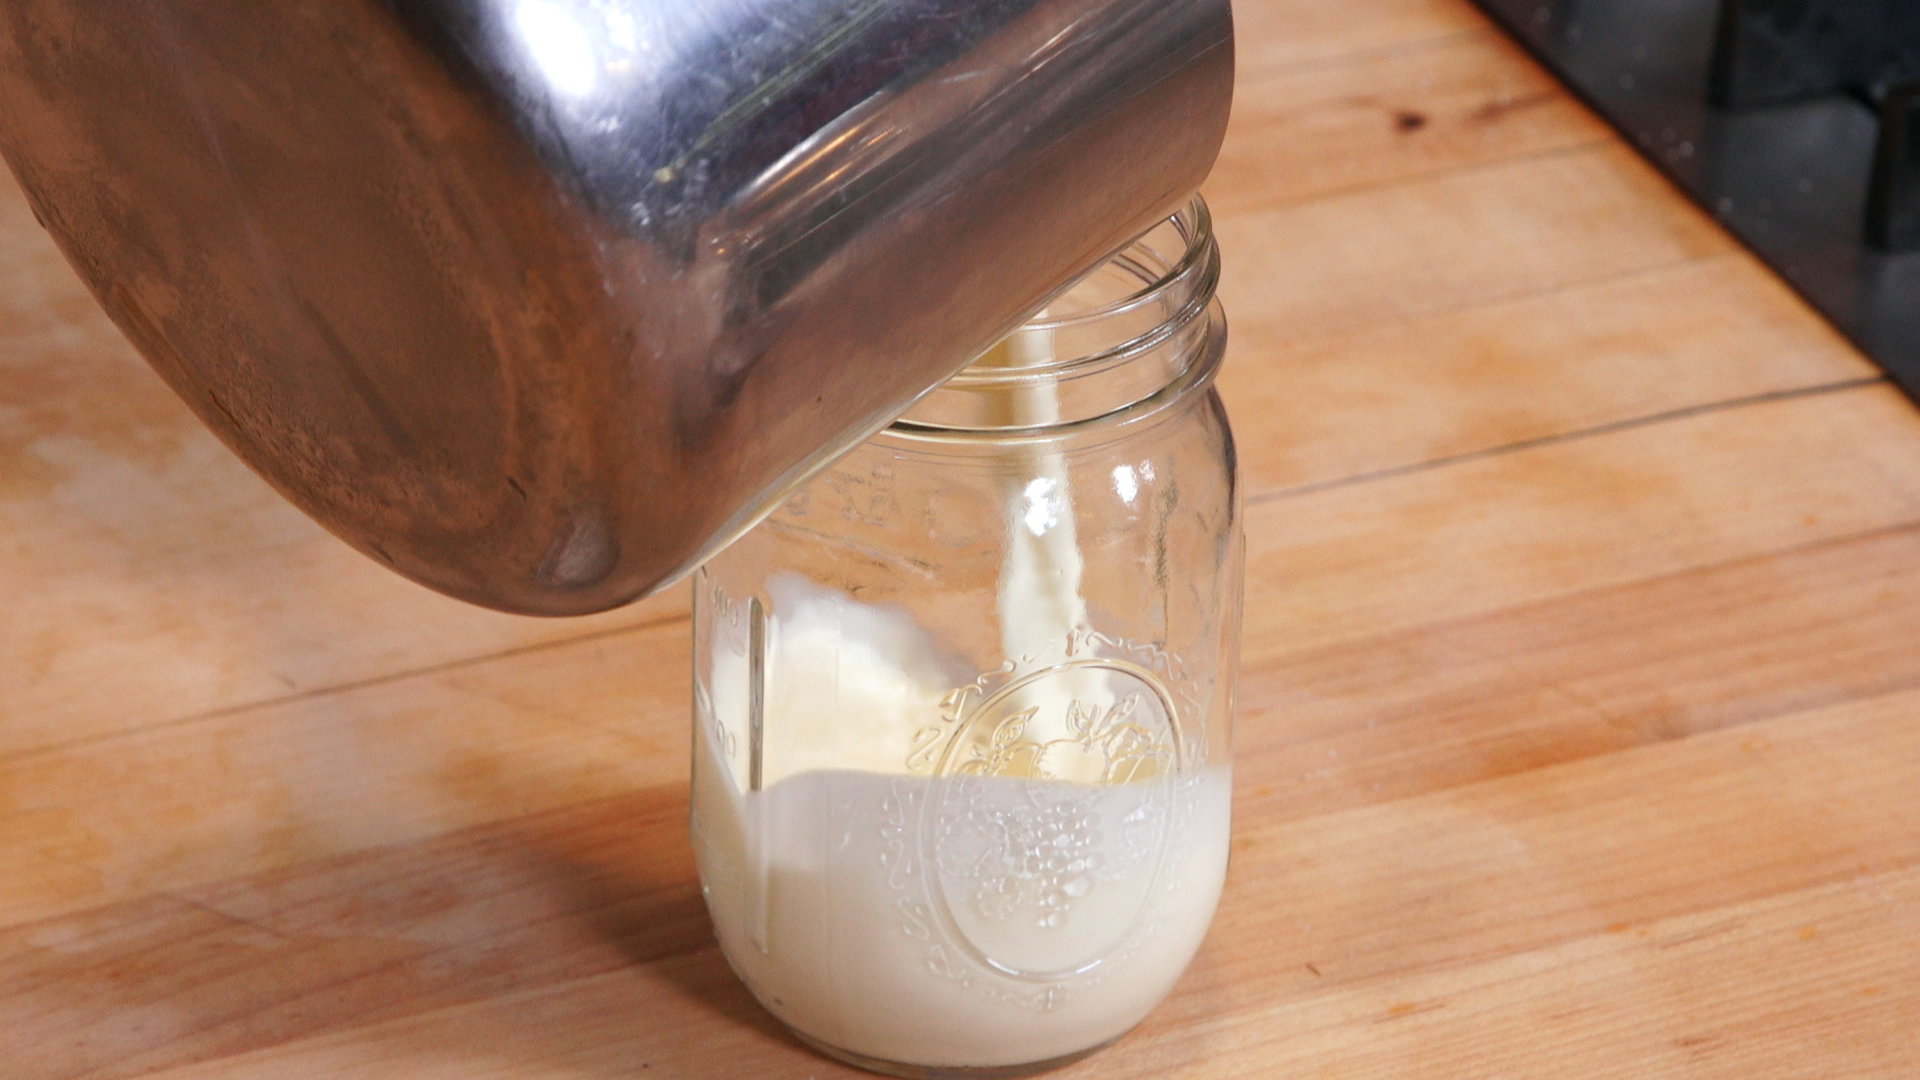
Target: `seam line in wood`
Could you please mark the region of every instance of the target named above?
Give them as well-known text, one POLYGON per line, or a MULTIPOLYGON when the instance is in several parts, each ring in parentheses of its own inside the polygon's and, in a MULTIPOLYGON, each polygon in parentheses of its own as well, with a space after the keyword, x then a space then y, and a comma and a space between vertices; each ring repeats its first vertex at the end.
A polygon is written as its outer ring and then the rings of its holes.
MULTIPOLYGON (((1289 210, 1319 202, 1336 200, 1374 192, 1435 183, 1445 179, 1561 158, 1583 155, 1606 156, 1610 151, 1625 149, 1607 134, 1602 133, 1589 140, 1545 148, 1516 155, 1478 159, 1432 170, 1402 174, 1288 198, 1250 208, 1222 212, 1215 216, 1217 221, 1229 223, 1235 218, 1256 216, 1289 210)), ((1645 166, 1636 155, 1633 159, 1635 167, 1645 166)))
POLYGON ((1809 386, 1777 390, 1632 417, 1572 431, 1550 434, 1451 455, 1248 495, 1246 505, 1253 506, 1417 473, 1611 434, 1714 413, 1789 400, 1821 396, 1889 384, 1886 375, 1871 375, 1809 386))
MULTIPOLYGON (((1920 861, 1895 861, 1884 866, 1830 876, 1785 888, 1757 892, 1738 899, 1714 902, 1704 906, 1671 911, 1629 926, 1647 935, 1628 939, 1622 930, 1604 929, 1571 932, 1516 947, 1493 948, 1481 953, 1422 962, 1399 968, 1386 968, 1358 976, 1326 975, 1315 965, 1309 965, 1317 979, 1287 1003, 1294 1007, 1326 996, 1355 994, 1377 987, 1393 987, 1413 978, 1427 978, 1490 968, 1530 954, 1547 956, 1548 965, 1476 985, 1480 990, 1533 981, 1553 973, 1577 969, 1591 961, 1585 956, 1555 957, 1557 951, 1582 942, 1618 942, 1620 949, 1664 951, 1708 941, 1727 932, 1730 923, 1739 923, 1743 914, 1755 908, 1782 906, 1796 898, 1822 896, 1856 884, 1882 885, 1920 872, 1920 861), (1691 931, 1692 940, 1654 938, 1660 929, 1696 921, 1719 911, 1733 912, 1709 932, 1691 931)), ((1352 1021, 1335 1020, 1313 1027, 1291 1027, 1280 1037, 1258 1041, 1275 1044, 1307 1034, 1343 1027, 1352 1021)), ((1229 1024, 1224 1031, 1271 1023, 1271 1015, 1255 1013, 1229 1024)), ((1211 938, 1201 948, 1215 947, 1211 938)), ((1398 1014, 1411 1016, 1424 1009, 1398 1014)))
MULTIPOLYGON (((1618 145, 1609 133, 1599 132, 1588 139, 1511 155, 1486 157, 1438 167, 1321 189, 1216 213, 1217 219, 1229 221, 1234 217, 1251 216, 1307 206, 1317 202, 1432 182, 1478 171, 1552 159, 1558 157, 1612 148, 1618 145)), ((1577 101, 1558 91, 1548 91, 1538 99, 1542 104, 1557 100, 1577 101)))
POLYGON ((633 624, 603 629, 567 638, 555 639, 326 686, 319 686, 293 694, 258 699, 143 725, 136 729, 120 730, 37 746, 22 750, 0 753, 0 763, 13 763, 42 755, 68 751, 78 747, 219 719, 257 710, 278 707, 467 668, 492 661, 506 659, 633 634, 689 620, 691 615, 683 613, 666 615, 633 624))
MULTIPOLYGON (((1920 532, 1920 518, 1744 555, 1723 561, 1699 564, 1619 582, 1605 583, 1569 593, 1419 625, 1421 636, 1445 635, 1450 629, 1533 609, 1557 606, 1587 598, 1698 576, 1731 570, 1747 565, 1871 542, 1890 537, 1920 532)), ((1797 705, 1753 715, 1719 727, 1693 731, 1527 767, 1519 772, 1531 772, 1709 735, 1805 713, 1855 705, 1894 695, 1914 693, 1915 684, 1901 684, 1863 691, 1847 697, 1828 699, 1812 705, 1797 705)), ((1243 663, 1243 676, 1269 673, 1299 664, 1303 658, 1349 651, 1375 640, 1389 640, 1409 634, 1406 628, 1395 628, 1375 637, 1361 637, 1291 653, 1282 652, 1243 663)), ((1326 737, 1322 731, 1295 738, 1270 740, 1261 748, 1264 753, 1309 745, 1326 737)), ((1608 711, 1556 681, 1540 685, 1562 694, 1605 718, 1608 711)), ((1434 788, 1434 793, 1498 781, 1518 772, 1434 788)), ((1248 716, 1236 707, 1236 722, 1248 716)))
MULTIPOLYGON (((1689 417, 1753 405, 1840 392, 1889 382, 1885 376, 1869 376, 1760 394, 1630 418, 1572 432, 1559 433, 1464 453, 1249 495, 1245 505, 1253 506, 1465 463, 1689 417)), ((636 633, 688 620, 687 614, 674 614, 625 626, 446 661, 440 663, 327 686, 316 687, 294 694, 258 699, 148 724, 134 731, 117 731, 44 745, 0 755, 0 762, 16 762, 136 734, 143 734, 197 723, 452 671, 494 661, 636 633)))
MULTIPOLYGON (((1505 307, 1525 304, 1559 294, 1613 286, 1699 264, 1703 265, 1724 260, 1740 260, 1772 274, 1745 249, 1736 248, 1699 255, 1686 255, 1663 261, 1581 277, 1540 288, 1517 289, 1483 300, 1443 306, 1402 318, 1389 318, 1364 328, 1311 333, 1288 339, 1272 348, 1273 354, 1283 357, 1299 351, 1329 349, 1349 340, 1363 339, 1384 329, 1399 330, 1479 312, 1495 311, 1505 307)), ((1230 341, 1228 363, 1232 362, 1230 341)))

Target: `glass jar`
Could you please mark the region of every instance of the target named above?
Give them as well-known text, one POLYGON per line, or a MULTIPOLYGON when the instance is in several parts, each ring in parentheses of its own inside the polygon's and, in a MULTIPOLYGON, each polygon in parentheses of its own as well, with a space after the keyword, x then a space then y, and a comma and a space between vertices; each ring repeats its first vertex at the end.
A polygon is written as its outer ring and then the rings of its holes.
POLYGON ((1233 444, 1214 382, 1226 331, 1214 294, 1219 258, 1199 199, 1057 296, 1046 310, 808 486, 700 571, 695 583, 693 834, 704 892, 725 956, 762 1004, 808 1044, 868 1069, 908 1076, 1016 1075, 1056 1066, 1112 1041, 1142 1019, 1172 986, 1202 941, 1229 857, 1230 735, 1244 569, 1233 444))

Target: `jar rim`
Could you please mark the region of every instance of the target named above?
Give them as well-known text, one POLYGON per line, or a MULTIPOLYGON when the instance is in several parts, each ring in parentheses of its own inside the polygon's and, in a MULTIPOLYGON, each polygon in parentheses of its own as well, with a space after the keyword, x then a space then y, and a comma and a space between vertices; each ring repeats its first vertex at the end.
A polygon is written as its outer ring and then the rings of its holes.
POLYGON ((1099 444, 1158 422, 1172 407, 1211 387, 1224 359, 1226 336, 1225 313, 1216 299, 1203 305, 1207 320, 1206 343, 1195 358, 1177 376, 1146 397, 1091 416, 1062 423, 1022 427, 992 428, 959 427, 901 419, 881 430, 875 437, 925 448, 947 447, 952 449, 992 447, 996 452, 1008 446, 1046 444, 1072 441, 1081 445, 1090 433, 1103 432, 1110 436, 1099 444))
POLYGON ((1218 248, 1213 239, 1211 213, 1202 196, 1196 193, 1177 211, 1137 235, 1109 257, 1099 261, 1055 292, 1053 299, 1066 294, 1118 260, 1137 268, 1143 263, 1127 256, 1138 243, 1164 225, 1171 225, 1185 242, 1179 258, 1150 280, 1142 273, 1143 285, 1131 293, 1089 309, 1056 318, 1034 319, 1022 323, 1008 336, 1037 332, 1053 332, 1120 316, 1166 299, 1173 290, 1198 276, 1203 279, 1173 314, 1140 335, 1085 355, 1064 357, 1045 363, 1019 367, 965 367, 941 386, 964 390, 994 390, 1080 377, 1122 363, 1159 345, 1204 312, 1212 301, 1218 277, 1218 248))
POLYGON ((1109 259, 1096 264, 1061 288, 1055 295, 1064 295, 1111 261, 1124 258, 1136 242, 1163 224, 1171 224, 1187 243, 1181 258, 1166 270, 1131 294, 1090 309, 1055 319, 1035 319, 1022 323, 1020 330, 1054 330, 1124 313, 1148 303, 1173 286, 1209 254, 1212 229, 1210 210, 1200 195, 1191 195, 1183 208, 1128 242, 1109 259), (1183 215, 1191 218, 1191 225, 1183 221, 1183 215))

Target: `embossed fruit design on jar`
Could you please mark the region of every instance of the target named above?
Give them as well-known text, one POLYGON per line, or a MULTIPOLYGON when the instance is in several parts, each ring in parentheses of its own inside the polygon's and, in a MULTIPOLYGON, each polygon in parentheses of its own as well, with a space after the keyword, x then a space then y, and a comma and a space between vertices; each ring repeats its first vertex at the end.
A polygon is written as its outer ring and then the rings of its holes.
POLYGON ((1224 878, 1229 836, 1231 710, 1239 631, 1242 558, 1231 436, 1212 381, 1224 351, 1225 326, 1213 293, 1219 265, 1203 205, 1196 201, 1057 297, 1045 312, 803 490, 700 572, 695 582, 694 840, 706 899, 727 958, 761 1003, 805 1042, 873 1070, 911 1076, 1016 1075, 1054 1066, 1107 1044, 1142 1019, 1170 989, 1204 938, 1224 878))

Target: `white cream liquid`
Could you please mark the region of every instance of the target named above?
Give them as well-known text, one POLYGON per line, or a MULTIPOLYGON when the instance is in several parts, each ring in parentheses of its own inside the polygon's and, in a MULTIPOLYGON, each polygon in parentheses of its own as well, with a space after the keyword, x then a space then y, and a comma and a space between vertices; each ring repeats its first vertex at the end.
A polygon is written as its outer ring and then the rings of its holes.
MULTIPOLYGON (((1043 1061, 1103 1044, 1137 1024, 1172 987, 1202 940, 1214 910, 1227 860, 1229 784, 1224 770, 1204 774, 1187 790, 1188 838, 1161 868, 1158 888, 1144 859, 1126 866, 1120 880, 1097 880, 1074 902, 1061 926, 1043 927, 1031 905, 1021 905, 1005 919, 979 909, 972 894, 954 898, 978 951, 1001 962, 1047 970, 1053 961, 1095 957, 1104 960, 1085 976, 1037 980, 1002 975, 956 944, 929 902, 921 823, 931 784, 924 779, 836 769, 803 773, 749 796, 708 784, 698 809, 708 904, 726 957, 759 1000, 784 1023, 821 1042, 876 1059, 929 1066, 993 1066, 1043 1061)), ((1112 864, 1127 856, 1118 820, 1133 808, 1123 788, 1078 790, 1037 796, 1092 794, 1093 840, 1074 856, 1105 855, 1112 864)), ((1011 805, 1026 795, 1009 790, 988 801, 1011 805)))
MULTIPOLYGON (((1228 857, 1230 777, 1225 767, 1179 769, 1179 752, 1165 696, 1120 667, 1069 665, 1069 637, 1087 623, 1065 463, 1032 451, 1020 486, 1008 491, 1009 548, 998 596, 1002 649, 1023 670, 1058 669, 1000 699, 1001 722, 975 742, 975 772, 951 769, 965 722, 943 712, 948 692, 975 680, 903 613, 871 607, 788 574, 769 581, 759 790, 753 790, 748 658, 715 642, 711 686, 696 741, 695 839, 708 903, 721 944, 739 976, 778 1019, 819 1042, 874 1059, 927 1066, 996 1066, 1044 1061, 1100 1045, 1134 1026, 1166 994, 1199 947, 1216 905, 1228 857)), ((1014 395, 1014 420, 1037 425, 1057 418, 1058 402, 1046 388, 1014 395)))

